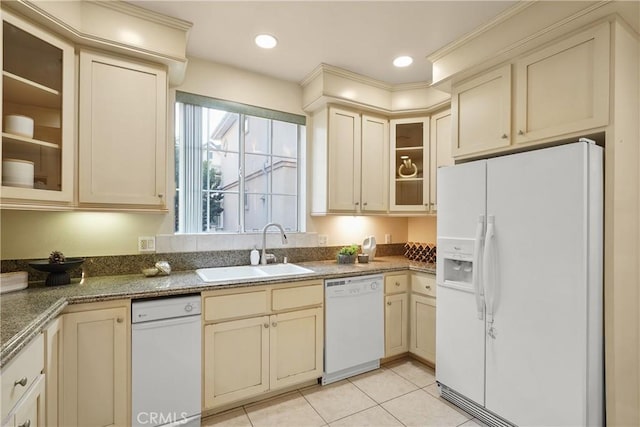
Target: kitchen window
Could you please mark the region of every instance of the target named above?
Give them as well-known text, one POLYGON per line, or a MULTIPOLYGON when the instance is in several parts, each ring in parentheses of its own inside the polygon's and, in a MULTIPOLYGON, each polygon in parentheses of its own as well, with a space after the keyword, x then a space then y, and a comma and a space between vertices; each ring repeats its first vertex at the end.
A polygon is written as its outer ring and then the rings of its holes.
POLYGON ((181 92, 177 92, 175 114, 175 180, 176 184, 175 203, 175 231, 179 233, 252 232, 260 231, 269 222, 279 222, 287 231, 299 231, 301 174, 300 149, 305 129, 305 117, 181 92))

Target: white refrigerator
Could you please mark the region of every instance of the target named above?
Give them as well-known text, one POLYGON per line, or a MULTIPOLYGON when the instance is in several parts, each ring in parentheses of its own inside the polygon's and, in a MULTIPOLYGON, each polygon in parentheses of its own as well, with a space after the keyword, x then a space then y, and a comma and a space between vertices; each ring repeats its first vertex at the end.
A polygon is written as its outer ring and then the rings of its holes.
POLYGON ((442 168, 438 169, 437 276, 438 287, 436 376, 442 396, 490 425, 551 426, 604 425, 603 308, 603 150, 588 140, 582 138, 579 142, 442 168))

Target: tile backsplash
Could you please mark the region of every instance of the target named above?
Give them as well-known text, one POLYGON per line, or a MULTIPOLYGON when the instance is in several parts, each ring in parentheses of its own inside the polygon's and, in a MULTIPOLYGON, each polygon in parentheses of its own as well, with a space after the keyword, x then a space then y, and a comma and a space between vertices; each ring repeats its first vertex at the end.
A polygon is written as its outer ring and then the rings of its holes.
POLYGON ((404 256, 412 261, 428 263, 436 263, 436 244, 432 243, 407 242, 404 246, 404 256))

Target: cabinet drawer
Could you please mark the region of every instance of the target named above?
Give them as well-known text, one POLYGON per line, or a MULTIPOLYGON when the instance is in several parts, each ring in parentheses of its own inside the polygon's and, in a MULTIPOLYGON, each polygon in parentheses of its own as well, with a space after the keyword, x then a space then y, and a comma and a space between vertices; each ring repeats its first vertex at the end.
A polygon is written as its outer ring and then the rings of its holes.
POLYGON ((44 367, 44 340, 41 333, 37 338, 18 354, 6 367, 2 369, 1 390, 1 414, 0 419, 4 419, 16 403, 39 377, 44 367))
POLYGON ((385 294, 398 293, 403 292, 407 292, 408 288, 408 275, 405 273, 401 274, 393 274, 385 276, 385 294))
POLYGON ((308 286, 302 286, 290 288, 277 289, 272 292, 272 310, 277 311, 309 306, 320 305, 323 303, 323 284, 315 284, 308 286))
POLYGON ((266 314, 268 308, 267 301, 267 290, 262 291, 206 297, 204 303, 205 307, 204 316, 206 321, 217 321, 225 319, 246 317, 256 315, 266 314))
POLYGON ((421 274, 412 274, 411 283, 411 289, 412 293, 417 293, 435 297, 436 295, 436 281, 435 276, 431 275, 421 274))

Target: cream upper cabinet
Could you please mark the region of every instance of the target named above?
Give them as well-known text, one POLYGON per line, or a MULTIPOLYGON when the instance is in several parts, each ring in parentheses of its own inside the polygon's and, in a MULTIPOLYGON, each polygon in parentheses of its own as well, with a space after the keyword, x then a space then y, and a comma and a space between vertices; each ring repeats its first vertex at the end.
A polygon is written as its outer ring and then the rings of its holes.
POLYGON ((452 155, 455 157, 503 148, 510 146, 511 100, 511 65, 507 65, 500 68, 454 86, 452 90, 451 107, 453 127, 452 140, 452 155))
POLYGON ((610 23, 603 23, 595 27, 561 41, 527 56, 516 62, 515 106, 516 116, 513 130, 516 144, 526 143, 546 138, 604 126, 608 124, 609 100, 609 61, 610 23))
POLYGON ((421 358, 430 363, 435 364, 436 348, 435 336, 436 332, 436 284, 434 275, 423 273, 413 272, 411 275, 411 289, 409 315, 410 344, 409 352, 421 358))
POLYGON ((312 154, 312 214, 386 212, 388 207, 388 178, 389 125, 386 119, 334 106, 327 108, 314 113, 312 124, 313 141, 312 154))
POLYGON ((162 210, 166 208, 166 153, 167 149, 166 130, 167 83, 165 70, 160 67, 85 50, 80 52, 79 113, 79 201, 81 205, 97 205, 128 206, 162 210))
POLYGON ((451 135, 452 127, 451 112, 448 108, 447 110, 437 113, 431 116, 430 121, 431 138, 430 151, 431 170, 430 177, 430 194, 431 212, 437 211, 437 170, 439 167, 453 165, 454 163, 451 153, 451 135))
POLYGON ((2 207, 24 207, 30 205, 43 208, 49 205, 70 205, 73 200, 74 170, 75 63, 73 46, 65 41, 2 9, 2 104, 0 112, 3 119, 1 152, 2 156, 2 207))
POLYGON ((203 292, 204 313, 203 410, 223 409, 236 402, 247 400, 266 392, 320 378, 323 371, 323 285, 318 280, 291 284, 259 287, 250 291, 226 290, 203 292))
POLYGON ((388 177, 389 129, 389 122, 385 119, 362 114, 362 123, 361 162, 361 210, 364 212, 386 212, 388 208, 388 177))
POLYGON ((61 425, 70 427, 77 426, 124 426, 129 424, 128 416, 130 397, 129 389, 130 369, 130 311, 126 306, 119 307, 103 308, 99 305, 88 304, 81 307, 69 307, 75 310, 89 310, 63 314, 63 376, 61 425))
POLYGON ((423 118, 395 119, 390 121, 390 173, 390 211, 421 212, 428 212, 431 208, 429 197, 430 186, 429 182, 430 176, 430 134, 429 130, 430 122, 428 116, 423 118))

